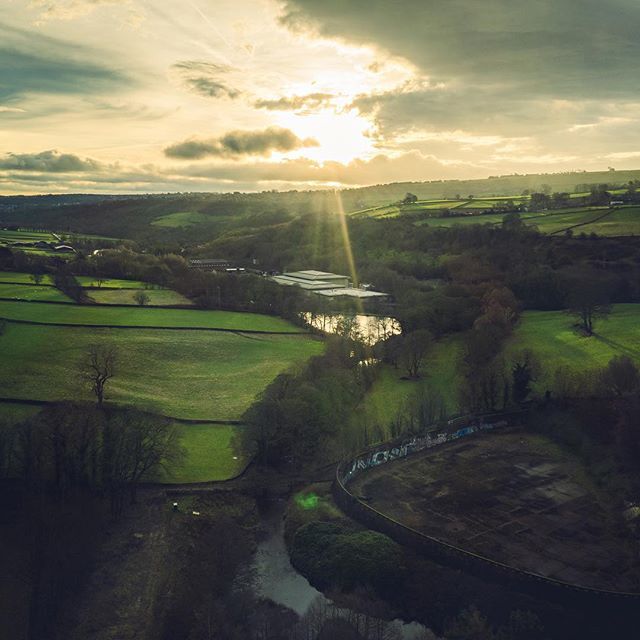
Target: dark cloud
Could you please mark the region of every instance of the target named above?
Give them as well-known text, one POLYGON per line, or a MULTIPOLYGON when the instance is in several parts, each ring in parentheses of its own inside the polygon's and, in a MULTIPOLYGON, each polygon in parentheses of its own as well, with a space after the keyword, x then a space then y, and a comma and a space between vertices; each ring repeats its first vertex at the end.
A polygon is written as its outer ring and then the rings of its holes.
POLYGON ((640 54, 640 3, 636 0, 456 0, 349 0, 283 0, 282 22, 293 29, 317 31, 324 36, 358 44, 371 45, 407 60, 418 68, 413 83, 382 93, 358 96, 351 106, 376 123, 378 142, 393 146, 397 134, 419 141, 421 132, 430 133, 463 131, 473 135, 531 139, 530 153, 570 155, 584 151, 587 134, 594 142, 594 154, 626 148, 625 140, 636 140, 640 92, 635 70, 640 54), (606 122, 620 122, 617 136, 606 122))
POLYGON ((95 51, 36 33, 19 29, 0 23, 0 101, 30 94, 74 94, 83 95, 106 91, 112 92, 130 85, 131 80, 125 73, 96 61, 97 55, 95 51))
POLYGON ((596 90, 599 95, 621 96, 638 93, 637 83, 633 81, 640 52, 640 4, 635 0, 540 0, 533 2, 528 0, 405 0, 398 2, 379 0, 285 0, 283 22, 294 27, 312 26, 326 36, 337 37, 353 42, 373 44, 411 61, 435 82, 466 82, 477 86, 489 84, 544 96, 591 96, 596 90))
POLYGON ((241 92, 233 87, 223 78, 233 71, 232 67, 203 61, 191 60, 179 62, 173 65, 173 69, 179 74, 186 87, 191 91, 202 96, 207 97, 219 98, 224 97, 234 99, 240 96, 241 92))
POLYGON ((0 158, 0 171, 19 171, 45 173, 67 173, 90 172, 99 171, 103 165, 94 159, 84 159, 72 154, 59 153, 53 150, 36 153, 25 153, 21 154, 9 153, 0 158))
POLYGON ((316 109, 325 106, 335 97, 331 94, 318 92, 300 96, 295 96, 283 97, 273 100, 264 99, 258 100, 253 104, 257 108, 262 108, 270 110, 292 110, 296 111, 308 109, 316 109))
POLYGON ((200 159, 208 156, 227 157, 235 157, 256 155, 267 156, 274 151, 289 151, 304 147, 318 146, 317 140, 309 139, 301 139, 288 129, 277 127, 269 127, 263 130, 255 131, 232 131, 219 138, 209 139, 191 139, 165 148, 165 156, 183 159, 200 159))

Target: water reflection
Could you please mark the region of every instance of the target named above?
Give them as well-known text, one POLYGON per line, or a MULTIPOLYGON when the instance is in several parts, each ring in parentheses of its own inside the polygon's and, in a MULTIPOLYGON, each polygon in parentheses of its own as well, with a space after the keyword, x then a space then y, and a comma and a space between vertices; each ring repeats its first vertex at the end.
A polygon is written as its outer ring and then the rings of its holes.
POLYGON ((402 333, 400 322, 396 318, 382 316, 359 314, 350 315, 344 314, 338 314, 330 315, 307 312, 302 314, 304 321, 310 326, 325 333, 347 335, 354 339, 358 339, 367 344, 373 345, 393 335, 398 335, 402 333))
MULTIPOLYGON (((291 564, 284 540, 284 523, 283 518, 284 504, 280 504, 262 515, 262 528, 265 535, 258 545, 252 562, 253 588, 257 595, 293 610, 304 621, 308 621, 324 610, 333 610, 333 618, 340 610, 344 616, 350 617, 348 609, 338 609, 333 602, 312 586, 291 564)), ((400 619, 385 624, 388 637, 400 640, 412 640, 430 638, 435 638, 426 627, 416 622, 406 623, 400 619)))

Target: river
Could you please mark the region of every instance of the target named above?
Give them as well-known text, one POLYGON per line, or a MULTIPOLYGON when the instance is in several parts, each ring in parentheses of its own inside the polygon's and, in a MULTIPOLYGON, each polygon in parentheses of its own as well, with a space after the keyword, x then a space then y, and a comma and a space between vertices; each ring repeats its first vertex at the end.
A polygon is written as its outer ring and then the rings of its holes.
MULTIPOLYGON (((253 559, 251 568, 254 576, 253 587, 257 595, 269 599, 294 611, 302 618, 314 603, 333 604, 322 593, 314 588, 291 564, 284 540, 284 518, 285 501, 281 500, 264 513, 261 520, 264 536, 259 543, 253 559)), ((429 629, 416 622, 406 623, 400 620, 394 620, 392 624, 397 630, 402 640, 414 640, 436 636, 427 635, 429 629)))

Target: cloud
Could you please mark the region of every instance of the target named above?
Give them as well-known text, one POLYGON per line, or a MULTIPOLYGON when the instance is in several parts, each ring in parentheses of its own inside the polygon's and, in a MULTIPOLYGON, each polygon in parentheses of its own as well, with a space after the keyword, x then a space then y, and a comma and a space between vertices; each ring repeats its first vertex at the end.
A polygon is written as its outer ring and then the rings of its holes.
POLYGON ((267 99, 259 99, 253 104, 257 108, 261 108, 271 110, 279 110, 284 111, 289 110, 298 111, 304 109, 316 109, 325 106, 330 103, 335 96, 331 94, 318 92, 300 96, 295 96, 283 97, 271 100, 267 99))
POLYGON ((0 171, 26 171, 44 173, 65 173, 90 172, 103 169, 103 165, 96 160, 80 158, 76 155, 58 152, 54 150, 50 150, 37 153, 25 153, 21 154, 9 153, 0 158, 0 171))
POLYGON ((2 69, 0 83, 0 101, 32 94, 78 94, 90 94, 102 91, 113 93, 130 85, 131 81, 125 73, 96 61, 96 52, 86 47, 73 45, 57 39, 48 37, 32 32, 19 29, 0 23, 0 69, 2 69))
POLYGON ((355 186, 405 180, 425 180, 488 175, 488 171, 482 167, 461 163, 446 163, 426 154, 411 152, 391 157, 381 154, 368 160, 355 160, 349 163, 331 162, 320 163, 307 158, 299 158, 278 162, 256 160, 240 164, 232 160, 203 163, 162 166, 154 165, 127 166, 119 164, 107 164, 94 159, 53 151, 44 151, 39 153, 25 154, 10 153, 0 157, 0 183, 7 192, 83 192, 177 191, 222 189, 226 190, 272 188, 301 188, 338 185, 355 186))
POLYGON ((131 3, 131 0, 31 0, 29 7, 39 11, 39 18, 41 22, 54 19, 65 20, 70 20, 90 14, 96 9, 102 6, 111 5, 127 5, 131 3))
POLYGON ((185 86, 191 91, 202 96, 207 97, 219 98, 224 97, 234 99, 240 96, 242 92, 229 85, 223 77, 235 70, 230 66, 211 63, 204 61, 187 60, 176 63, 171 67, 177 72, 185 86))
MULTIPOLYGON (((351 106, 375 123, 379 143, 393 145, 394 137, 414 131, 436 132, 457 130, 477 135, 535 139, 542 157, 567 156, 585 148, 581 138, 594 123, 602 135, 593 151, 602 153, 604 143, 617 152, 629 137, 636 137, 638 107, 640 96, 634 68, 640 56, 640 4, 635 0, 540 0, 531 3, 524 0, 404 0, 400 3, 384 0, 283 0, 281 22, 294 30, 313 33, 354 44, 365 45, 409 61, 417 69, 414 81, 393 90, 356 97, 351 106), (622 123, 613 137, 613 129, 602 127, 599 123, 617 120, 622 123)), ((585 163, 592 156, 586 148, 585 163)))
POLYGON ((367 160, 357 159, 349 163, 331 162, 320 163, 306 158, 299 158, 281 162, 256 162, 248 164, 227 164, 193 165, 182 170, 183 175, 192 177, 257 183, 267 182, 294 183, 313 185, 323 184, 362 185, 384 183, 409 180, 428 180, 445 177, 452 178, 467 176, 471 173, 477 175, 487 173, 483 168, 462 163, 445 163, 434 157, 416 152, 411 152, 392 157, 381 154, 367 160))
POLYGON ((434 82, 469 82, 475 85, 490 83, 544 96, 591 96, 595 90, 601 95, 621 96, 638 92, 631 79, 640 53, 640 5, 634 0, 539 0, 535 2, 520 0, 459 0, 447 2, 440 0, 404 0, 401 4, 384 0, 285 0, 282 21, 293 28, 313 28, 323 35, 376 46, 410 60, 434 82))
POLYGON ((305 147, 318 146, 318 142, 311 138, 301 139, 288 129, 277 127, 269 127, 263 130, 253 131, 232 131, 219 138, 205 139, 191 139, 165 148, 165 155, 172 158, 189 159, 199 159, 209 156, 232 158, 255 155, 268 156, 274 151, 286 152, 305 147))

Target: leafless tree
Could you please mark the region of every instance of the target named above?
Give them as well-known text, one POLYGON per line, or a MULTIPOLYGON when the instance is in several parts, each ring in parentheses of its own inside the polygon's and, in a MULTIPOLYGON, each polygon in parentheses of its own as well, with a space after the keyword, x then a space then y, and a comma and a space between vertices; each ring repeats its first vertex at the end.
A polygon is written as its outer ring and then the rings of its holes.
POLYGON ((83 381, 90 385, 99 405, 103 404, 104 398, 105 385, 116 374, 117 354, 117 350, 115 345, 107 344, 94 344, 89 346, 86 354, 82 359, 80 363, 80 375, 83 381))
POLYGON ((105 478, 111 494, 112 512, 117 516, 121 510, 123 495, 128 490, 133 503, 135 500, 138 483, 147 475, 157 473, 174 465, 182 459, 183 451, 180 445, 181 432, 178 426, 167 419, 131 409, 114 414, 109 423, 104 435, 105 478))
POLYGON ((133 297, 136 303, 140 306, 144 306, 148 304, 150 300, 149 296, 145 291, 139 290, 134 293, 133 297))
POLYGON ((431 347, 433 340, 431 333, 427 330, 422 329, 413 332, 404 337, 400 359, 410 378, 418 378, 420 375, 420 370, 425 360, 430 347, 431 347))

